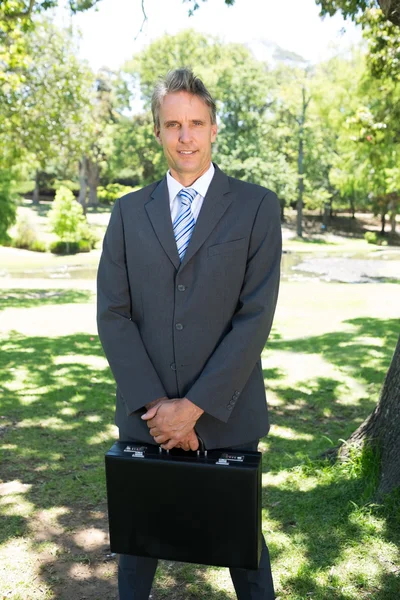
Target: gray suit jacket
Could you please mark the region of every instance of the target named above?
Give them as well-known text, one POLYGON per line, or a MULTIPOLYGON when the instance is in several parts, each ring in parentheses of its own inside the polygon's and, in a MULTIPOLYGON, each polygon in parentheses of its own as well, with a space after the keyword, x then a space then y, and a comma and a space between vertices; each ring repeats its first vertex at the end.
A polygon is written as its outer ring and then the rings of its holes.
POLYGON ((173 232, 166 179, 123 197, 116 202, 104 240, 98 275, 98 328, 101 341, 117 384, 116 403, 116 423, 121 430, 138 441, 153 442, 145 422, 140 419, 145 404, 159 397, 187 397, 205 411, 195 427, 208 449, 243 444, 266 435, 269 429, 265 391, 260 356, 270 332, 278 294, 281 251, 280 209, 276 195, 268 189, 228 177, 217 168, 204 201, 184 259, 180 264, 173 232))

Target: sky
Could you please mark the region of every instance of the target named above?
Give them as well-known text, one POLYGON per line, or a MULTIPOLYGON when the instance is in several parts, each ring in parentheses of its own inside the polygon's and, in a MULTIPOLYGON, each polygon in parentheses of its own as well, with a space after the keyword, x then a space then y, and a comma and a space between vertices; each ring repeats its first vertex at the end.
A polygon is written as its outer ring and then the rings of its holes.
POLYGON ((267 60, 271 56, 274 45, 293 52, 314 63, 325 59, 339 51, 344 51, 353 44, 359 43, 361 39, 361 30, 349 21, 345 21, 338 15, 322 20, 319 16, 319 9, 313 0, 236 0, 234 7, 225 6, 224 0, 209 0, 204 3, 199 0, 200 7, 193 17, 188 16, 189 4, 185 4, 180 0, 143 0, 148 19, 141 30, 143 20, 142 0, 101 0, 97 8, 71 17, 66 10, 59 9, 56 19, 57 23, 67 25, 71 23, 81 31, 80 56, 86 59, 95 71, 103 67, 116 69, 154 40, 166 33, 175 34, 185 29, 192 28, 199 32, 217 36, 225 42, 237 42, 247 44, 259 59, 267 60))

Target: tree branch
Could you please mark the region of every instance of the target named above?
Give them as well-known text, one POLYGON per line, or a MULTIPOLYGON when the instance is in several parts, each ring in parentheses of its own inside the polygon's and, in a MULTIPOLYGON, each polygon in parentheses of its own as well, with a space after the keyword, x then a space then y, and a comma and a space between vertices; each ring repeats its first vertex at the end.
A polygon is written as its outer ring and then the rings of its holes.
POLYGON ((134 41, 136 41, 139 35, 142 33, 144 25, 148 19, 147 15, 145 11, 145 7, 144 4, 145 0, 141 0, 141 5, 143 17, 143 21, 140 29, 136 36, 135 35, 134 41))
POLYGON ((30 18, 30 17, 32 13, 35 2, 35 0, 30 0, 29 5, 26 11, 23 11, 5 14, 3 15, 3 19, 7 21, 14 20, 21 18, 30 18))

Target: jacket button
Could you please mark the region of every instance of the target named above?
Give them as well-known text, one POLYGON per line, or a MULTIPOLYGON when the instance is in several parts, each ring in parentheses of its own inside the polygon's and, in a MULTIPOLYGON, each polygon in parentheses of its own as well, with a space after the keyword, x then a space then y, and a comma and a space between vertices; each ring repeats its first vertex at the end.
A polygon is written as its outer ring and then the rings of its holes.
POLYGON ((180 323, 176 323, 175 328, 176 326, 176 329, 180 331, 183 330, 184 326, 180 323))
POLYGON ((176 365, 175 363, 171 363, 170 368, 172 369, 170 370, 176 371, 176 365))
POLYGON ((182 292, 186 290, 186 287, 184 285, 180 284, 177 287, 178 291, 182 292))

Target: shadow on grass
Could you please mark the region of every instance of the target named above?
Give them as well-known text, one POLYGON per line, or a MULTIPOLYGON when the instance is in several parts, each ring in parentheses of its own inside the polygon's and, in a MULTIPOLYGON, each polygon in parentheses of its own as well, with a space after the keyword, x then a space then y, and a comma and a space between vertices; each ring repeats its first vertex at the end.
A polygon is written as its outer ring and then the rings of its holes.
POLYGON ((87 290, 61 289, 12 289, 3 290, 0 296, 0 310, 4 310, 7 308, 30 308, 39 306, 78 303, 87 303, 91 302, 94 296, 93 292, 87 290))
MULTIPOLYGON (((393 600, 400 597, 399 566, 393 563, 388 565, 390 571, 382 576, 378 587, 373 590, 368 582, 368 567, 364 566, 358 571, 351 549, 366 547, 364 559, 368 563, 370 552, 376 555, 380 563, 385 562, 380 550, 383 539, 397 548, 400 541, 400 495, 395 495, 380 507, 367 505, 368 498, 365 491, 370 486, 371 472, 351 474, 351 469, 331 467, 321 462, 320 470, 326 469, 326 474, 315 488, 301 490, 286 483, 276 486, 266 485, 263 490, 263 505, 273 523, 274 532, 279 531, 292 545, 302 547, 304 559, 296 574, 282 581, 283 597, 308 598, 348 600, 357 598, 373 598, 377 600, 393 600), (384 518, 386 522, 379 540, 374 540, 375 532, 367 515, 384 518), (343 592, 343 584, 337 574, 342 569, 347 569, 346 563, 353 564, 347 575, 353 590, 348 594, 343 592), (328 575, 329 590, 317 582, 322 574, 328 575)), ((269 542, 272 557, 276 560, 283 550, 269 542)), ((314 463, 304 475, 317 474, 318 466, 314 463)), ((374 568, 375 556, 370 565, 374 568)))
MULTIPOLYGON (((1 341, 0 369, 1 420, 2 430, 0 434, 1 471, 4 521, 0 530, 0 543, 29 536, 31 552, 37 551, 43 540, 57 545, 57 553, 50 558, 44 556, 41 578, 55 593, 55 597, 71 600, 81 597, 95 585, 102 586, 96 597, 111 598, 116 597, 115 584, 93 570, 90 575, 79 579, 74 570, 74 565, 84 568, 87 558, 76 534, 83 528, 94 526, 107 537, 104 468, 104 455, 116 437, 113 428, 115 386, 98 340, 89 335, 74 335, 57 338, 25 337, 15 333, 1 341), (61 513, 53 518, 50 513, 58 507, 62 507, 61 513)), ((103 542, 91 548, 90 557, 101 569, 104 559, 109 552, 108 543, 103 542)), ((6 590, 7 580, 1 584, 6 590)))
MULTIPOLYGON (((40 577, 57 597, 70 600, 83 596, 95 598, 90 590, 99 589, 98 597, 110 599, 116 598, 115 563, 111 561, 109 574, 101 570, 108 553, 106 507, 103 456, 113 441, 114 383, 97 338, 87 335, 74 335, 57 338, 26 337, 14 333, 1 342, 3 351, 0 356, 0 390, 2 394, 0 430, 1 477, 5 484, 20 482, 24 489, 10 494, 5 509, 5 524, 0 533, 2 542, 30 536, 32 553, 39 549, 44 538, 57 545, 56 556, 43 557, 40 577), (78 533, 91 528, 104 533, 97 545, 85 551, 78 533), (93 566, 83 579, 77 578, 76 567, 84 568, 88 563, 93 566), (51 528, 43 515, 53 519, 51 528)), ((264 441, 268 448, 263 457, 264 470, 277 475, 279 470, 305 469, 305 479, 314 477, 316 484, 303 487, 289 481, 264 487, 263 505, 276 530, 301 547, 308 564, 292 576, 282 578, 282 597, 306 598, 308 593, 321 600, 335 598, 343 600, 368 597, 377 600, 392 600, 400 596, 400 584, 394 576, 385 575, 378 590, 367 589, 357 574, 351 575, 360 592, 340 592, 340 582, 332 582, 332 590, 323 590, 318 582, 319 574, 338 564, 350 546, 368 542, 371 525, 361 518, 357 507, 363 504, 366 479, 343 473, 322 477, 317 472, 328 464, 309 461, 331 445, 328 439, 346 438, 373 408, 396 342, 398 325, 396 320, 354 319, 348 322, 352 331, 292 340, 272 339, 269 348, 299 353, 317 353, 372 391, 352 406, 341 402, 343 382, 333 377, 320 377, 291 386, 286 383, 281 369, 266 369, 267 382, 279 398, 280 404, 271 411, 271 421, 278 426, 264 441), (293 438, 282 436, 281 431, 289 431, 293 438)), ((234 596, 213 586, 204 566, 177 564, 170 568, 162 562, 154 589, 154 599, 228 600, 234 596)), ((400 540, 399 501, 375 510, 387 521, 381 536, 395 546, 400 540)), ((286 551, 285 545, 270 544, 271 558, 277 562, 286 551)))
POLYGON ((289 240, 291 241, 308 245, 324 245, 335 246, 336 244, 328 241, 328 240, 322 238, 302 237, 295 236, 289 240))

